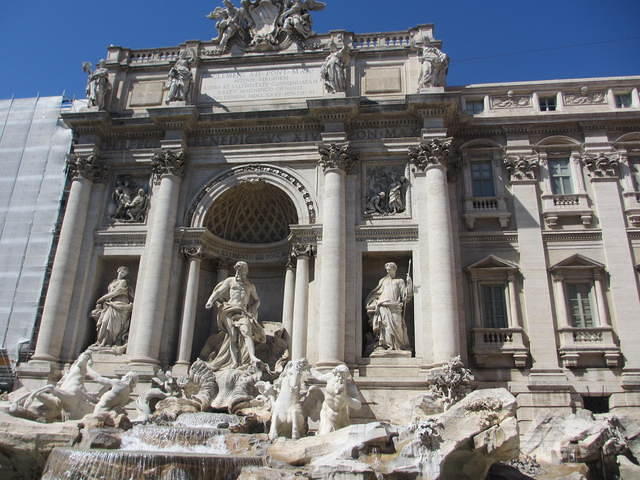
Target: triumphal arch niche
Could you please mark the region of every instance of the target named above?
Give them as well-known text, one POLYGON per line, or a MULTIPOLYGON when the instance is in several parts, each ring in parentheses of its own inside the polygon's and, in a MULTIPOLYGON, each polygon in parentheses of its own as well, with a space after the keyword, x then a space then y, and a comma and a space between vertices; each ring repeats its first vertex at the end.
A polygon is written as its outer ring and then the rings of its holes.
POLYGON ((20 372, 35 383, 54 377, 59 367, 89 348, 97 369, 111 376, 127 369, 138 373, 144 384, 162 367, 183 375, 198 358, 213 368, 231 366, 275 372, 287 361, 306 359, 321 371, 347 364, 372 406, 362 411, 362 416, 385 418, 386 398, 424 389, 425 371, 463 354, 467 335, 460 315, 455 203, 455 158, 451 127, 457 124, 457 99, 443 88, 449 61, 429 24, 401 32, 361 35, 339 30, 321 35, 313 33, 311 19, 325 6, 320 2, 248 2, 242 11, 228 3, 211 13, 220 33, 213 41, 191 42, 167 49, 134 50, 112 46, 94 71, 87 63, 89 99, 62 116, 77 140, 69 159, 70 191, 33 359, 20 372), (261 21, 247 22, 253 11, 261 21))

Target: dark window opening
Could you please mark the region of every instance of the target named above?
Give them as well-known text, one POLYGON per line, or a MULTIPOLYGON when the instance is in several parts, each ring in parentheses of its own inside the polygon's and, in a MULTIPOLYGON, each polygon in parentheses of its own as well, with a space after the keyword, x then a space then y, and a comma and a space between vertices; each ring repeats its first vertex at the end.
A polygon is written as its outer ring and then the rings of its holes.
POLYGON ((583 401, 585 409, 590 411, 595 414, 602 414, 610 412, 609 402, 610 398, 609 396, 583 396, 583 401))

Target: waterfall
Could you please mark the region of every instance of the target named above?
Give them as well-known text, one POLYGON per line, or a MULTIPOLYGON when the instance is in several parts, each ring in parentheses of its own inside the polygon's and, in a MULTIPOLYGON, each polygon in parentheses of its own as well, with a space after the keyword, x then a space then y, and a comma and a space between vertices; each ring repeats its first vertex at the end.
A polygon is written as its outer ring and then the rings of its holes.
POLYGON ((41 480, 103 480, 107 479, 130 480, 199 480, 232 479, 237 477, 244 466, 265 466, 264 459, 260 457, 248 457, 177 453, 92 450, 81 450, 69 448, 57 448, 51 453, 41 480))

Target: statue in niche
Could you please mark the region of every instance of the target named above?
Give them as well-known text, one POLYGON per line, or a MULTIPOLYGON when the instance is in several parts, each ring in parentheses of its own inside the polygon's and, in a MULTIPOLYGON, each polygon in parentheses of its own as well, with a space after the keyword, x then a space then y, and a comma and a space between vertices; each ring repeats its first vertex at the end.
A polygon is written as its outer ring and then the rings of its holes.
POLYGON ((258 309, 260 305, 260 300, 255 285, 248 279, 249 267, 246 262, 240 261, 234 265, 235 275, 216 285, 206 305, 206 309, 211 309, 216 305, 218 310, 217 323, 220 330, 225 333, 225 338, 216 356, 209 365, 213 370, 217 371, 230 368, 248 367, 262 363, 256 356, 255 349, 256 343, 265 343, 266 339, 264 328, 258 319, 258 309))
POLYGON ((408 271, 405 280, 396 278, 398 268, 396 264, 391 262, 384 265, 387 275, 379 281, 378 285, 368 296, 366 300, 366 309, 374 336, 374 342, 366 348, 372 352, 370 356, 383 355, 395 352, 410 352, 411 348, 405 320, 406 309, 413 296, 413 283, 408 271))
POLYGON ((331 49, 331 53, 326 59, 321 68, 321 77, 324 83, 327 92, 333 94, 346 92, 348 87, 348 69, 350 62, 350 49, 346 44, 340 49, 332 42, 331 49))
POLYGON ((126 178, 120 180, 117 184, 112 197, 115 207, 115 211, 111 217, 115 222, 130 223, 144 223, 149 205, 149 196, 143 188, 140 188, 126 178))
POLYGON ((193 76, 191 70, 191 66, 194 59, 194 54, 190 49, 181 51, 178 59, 169 72, 166 86, 168 90, 166 104, 177 101, 181 101, 189 103, 191 99, 193 80, 193 76))
POLYGON ((92 64, 89 62, 84 62, 82 66, 84 72, 87 73, 88 77, 86 92, 90 107, 96 107, 100 110, 105 110, 106 103, 106 99, 110 90, 110 85, 108 77, 108 71, 105 67, 105 60, 100 60, 97 68, 92 71, 92 64))
POLYGON ((109 284, 107 294, 99 298, 96 303, 96 307, 91 313, 92 318, 96 319, 97 340, 93 347, 101 348, 102 347, 126 347, 128 340, 130 321, 133 305, 133 290, 129 284, 128 278, 129 271, 127 267, 122 266, 117 269, 117 278, 109 284))
POLYGON ((406 196, 409 185, 408 179, 403 175, 404 171, 404 167, 372 167, 368 179, 368 188, 367 203, 365 207, 364 214, 369 216, 376 215, 394 215, 406 212, 406 196))
POLYGON ((424 47, 420 59, 422 65, 420 74, 418 90, 435 87, 444 87, 446 82, 446 77, 448 73, 449 63, 449 56, 436 47, 429 45, 424 47))

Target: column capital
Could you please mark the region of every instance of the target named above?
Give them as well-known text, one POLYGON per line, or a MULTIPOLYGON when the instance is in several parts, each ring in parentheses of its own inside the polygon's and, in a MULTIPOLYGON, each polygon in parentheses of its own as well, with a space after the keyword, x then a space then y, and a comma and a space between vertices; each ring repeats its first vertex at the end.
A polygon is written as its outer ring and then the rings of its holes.
POLYGON ((98 154, 94 152, 86 155, 76 154, 77 153, 72 154, 67 157, 67 170, 72 180, 84 178, 92 182, 97 183, 104 181, 107 173, 107 169, 98 154))
POLYGON ((310 257, 316 255, 316 246, 311 244, 297 243, 292 245, 291 254, 292 257, 297 259, 301 257, 310 257))
POLYGON ((534 155, 509 155, 505 157, 504 164, 507 171, 510 175, 511 183, 519 183, 532 181, 536 181, 538 178, 538 171, 540 163, 539 155, 532 154, 534 155))
POLYGON ((160 150, 153 154, 152 161, 152 171, 156 184, 161 177, 166 175, 182 177, 184 174, 186 153, 184 149, 177 149, 175 150, 160 150))
POLYGON ((616 153, 604 153, 602 152, 597 154, 585 154, 582 159, 592 179, 601 178, 606 178, 617 179, 619 175, 620 154, 616 153))
POLYGON ((203 260, 204 256, 203 246, 192 245, 194 246, 186 246, 182 248, 182 254, 188 259, 192 259, 203 260))
POLYGON ((351 172, 358 160, 357 154, 352 150, 349 142, 344 143, 323 143, 318 146, 318 149, 321 157, 319 163, 325 173, 330 170, 341 170, 348 174, 351 172))
POLYGON ((410 160, 420 171, 424 172, 433 167, 442 167, 446 168, 448 165, 449 156, 454 138, 448 137, 446 138, 436 138, 426 141, 415 147, 409 147, 408 153, 410 160))

